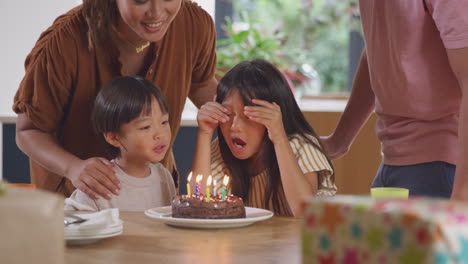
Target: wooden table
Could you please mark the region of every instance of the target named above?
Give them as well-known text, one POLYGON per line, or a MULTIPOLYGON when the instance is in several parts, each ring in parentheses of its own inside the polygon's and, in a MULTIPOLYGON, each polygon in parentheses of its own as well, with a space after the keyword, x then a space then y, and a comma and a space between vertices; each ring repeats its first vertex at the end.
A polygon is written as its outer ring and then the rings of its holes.
POLYGON ((198 229, 175 228, 154 220, 139 212, 121 212, 120 216, 124 223, 124 230, 122 235, 116 237, 104 239, 95 244, 84 246, 67 247, 65 254, 65 263, 69 264, 126 263, 185 263, 189 264, 208 263, 224 264, 241 263, 285 263, 289 264, 300 263, 301 259, 300 232, 300 220, 295 218, 275 217, 246 227, 231 229, 202 230, 198 229))

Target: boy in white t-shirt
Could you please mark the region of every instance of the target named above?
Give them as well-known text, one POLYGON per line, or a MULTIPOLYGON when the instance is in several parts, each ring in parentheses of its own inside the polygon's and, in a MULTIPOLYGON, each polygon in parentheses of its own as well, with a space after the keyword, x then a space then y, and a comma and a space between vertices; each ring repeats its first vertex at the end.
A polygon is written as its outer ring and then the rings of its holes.
POLYGON ((168 120, 168 106, 162 92, 150 82, 140 77, 132 77, 127 76, 115 78, 101 89, 96 99, 92 114, 92 120, 95 131, 101 136, 111 157, 116 177, 122 182, 119 196, 113 196, 108 200, 101 198, 94 200, 86 193, 89 189, 75 190, 70 197, 65 200, 65 210, 100 210, 110 208, 118 208, 124 211, 143 211, 150 208, 169 205, 176 193, 174 183, 170 173, 160 162, 165 156, 171 141, 171 132, 168 120))

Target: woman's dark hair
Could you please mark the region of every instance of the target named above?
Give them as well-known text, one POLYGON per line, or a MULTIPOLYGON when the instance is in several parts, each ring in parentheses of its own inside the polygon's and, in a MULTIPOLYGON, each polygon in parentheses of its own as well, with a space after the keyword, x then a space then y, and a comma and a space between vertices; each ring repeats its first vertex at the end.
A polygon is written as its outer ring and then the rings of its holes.
POLYGON ((98 46, 103 45, 108 45, 113 43, 116 39, 115 33, 117 32, 116 25, 117 25, 118 17, 120 16, 117 5, 115 0, 83 0, 83 8, 82 12, 88 25, 88 46, 90 50, 94 49, 98 46))
POLYGON ((142 114, 150 114, 152 110, 152 100, 154 97, 159 104, 161 112, 168 113, 168 105, 165 98, 160 89, 147 80, 140 77, 135 77, 126 76, 115 78, 102 87, 95 100, 91 118, 94 130, 99 136, 105 145, 107 151, 111 158, 115 158, 120 156, 120 152, 119 148, 113 146, 105 140, 103 133, 108 132, 119 132, 122 125, 130 122, 142 114))
MULTIPOLYGON (((256 59, 257 60, 243 62, 232 68, 220 81, 217 88, 217 95, 216 99, 218 103, 222 103, 234 90, 238 91, 242 98, 245 105, 253 105, 251 99, 258 99, 270 102, 274 102, 280 106, 282 114, 282 119, 286 134, 290 140, 292 136, 297 134, 303 137, 320 151, 325 154, 324 148, 319 144, 312 141, 307 135, 311 135, 319 140, 317 134, 306 120, 296 102, 292 92, 287 82, 282 74, 277 68, 267 61, 256 59)), ((284 192, 282 187, 279 168, 273 144, 265 132, 258 155, 259 159, 266 167, 267 179, 264 201, 265 208, 267 208, 271 200, 274 212, 280 212, 279 197, 280 192, 284 192)), ((241 160, 234 157, 229 149, 223 136, 219 136, 219 144, 222 157, 233 178, 232 185, 232 192, 247 201, 250 188, 250 178, 256 175, 249 175, 248 168, 248 160, 241 160)), ((222 135, 220 128, 218 127, 218 135, 222 135)), ((332 164, 327 156, 328 163, 332 164)))

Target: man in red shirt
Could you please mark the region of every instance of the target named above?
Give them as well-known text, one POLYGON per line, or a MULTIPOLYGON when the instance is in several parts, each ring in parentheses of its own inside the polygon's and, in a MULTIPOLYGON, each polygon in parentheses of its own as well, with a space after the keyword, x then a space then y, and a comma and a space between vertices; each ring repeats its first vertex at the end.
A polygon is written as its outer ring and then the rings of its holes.
POLYGON ((452 198, 464 200, 468 199, 468 176, 467 162, 468 152, 468 131, 466 127, 468 123, 468 96, 463 96, 468 90, 468 13, 462 10, 468 9, 468 0, 432 0, 418 1, 396 0, 388 1, 366 0, 360 2, 361 17, 366 45, 354 82, 353 89, 347 106, 333 134, 323 139, 324 143, 332 158, 337 158, 345 154, 354 139, 363 125, 374 110, 378 118, 377 135, 382 144, 383 161, 372 186, 404 187, 410 189, 410 194, 452 198))

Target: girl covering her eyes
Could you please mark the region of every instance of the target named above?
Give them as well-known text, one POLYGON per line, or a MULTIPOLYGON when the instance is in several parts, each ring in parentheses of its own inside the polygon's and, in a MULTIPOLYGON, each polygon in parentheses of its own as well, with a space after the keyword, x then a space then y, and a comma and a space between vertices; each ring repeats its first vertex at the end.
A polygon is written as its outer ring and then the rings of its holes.
MULTIPOLYGON (((216 182, 215 190, 220 189, 224 175, 231 176, 231 181, 228 187, 230 192, 242 198, 247 206, 262 208, 274 211, 275 215, 292 216, 300 215, 300 205, 303 199, 311 195, 330 196, 336 194, 333 166, 324 152, 317 135, 302 114, 288 85, 281 72, 268 62, 259 59, 251 61, 243 62, 234 67, 221 79, 217 89, 216 100, 207 103, 200 108, 197 118, 199 127, 195 157, 193 163, 193 174, 212 175, 216 182), (211 142, 212 136, 216 130, 218 137, 211 142)), ((195 181, 190 185, 195 187, 195 181)))

